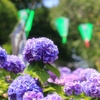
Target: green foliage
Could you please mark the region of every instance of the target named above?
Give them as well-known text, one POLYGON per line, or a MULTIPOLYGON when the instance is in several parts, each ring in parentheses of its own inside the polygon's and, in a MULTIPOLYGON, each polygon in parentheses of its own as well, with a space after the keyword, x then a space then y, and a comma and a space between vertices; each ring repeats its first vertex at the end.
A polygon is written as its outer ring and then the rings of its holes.
POLYGON ((8 0, 0 0, 0 44, 2 44, 8 41, 9 37, 9 35, 13 29, 15 25, 18 20, 17 15, 17 11, 14 5, 8 0))
POLYGON ((8 95, 7 94, 8 88, 12 81, 13 80, 21 74, 15 74, 11 72, 9 72, 2 68, 0 68, 0 100, 8 100, 8 95))
POLYGON ((46 64, 47 69, 48 69, 52 72, 58 77, 60 77, 60 73, 59 70, 50 64, 46 64))
POLYGON ((35 4, 35 8, 39 2, 40 4, 42 0, 9 0, 14 3, 17 8, 17 9, 30 8, 31 8, 31 6, 35 4))
POLYGON ((65 16, 63 17, 68 17, 70 20, 70 24, 68 37, 68 41, 65 47, 64 46, 65 51, 70 53, 71 49, 74 48, 76 49, 78 55, 81 55, 84 59, 94 62, 100 57, 100 40, 99 42, 100 38, 100 12, 99 14, 100 10, 99 8, 100 6, 100 0, 98 0, 96 3, 95 0, 87 0, 89 1, 85 0, 60 0, 60 2, 58 6, 50 9, 49 17, 50 19, 51 24, 56 31, 54 24, 55 19, 58 17, 65 16), (94 27, 93 28, 93 33, 92 40, 90 42, 90 48, 86 48, 84 43, 78 30, 78 25, 82 23, 86 23, 88 22, 92 23, 94 27))
POLYGON ((10 42, 8 42, 2 45, 2 47, 6 50, 8 54, 11 54, 12 52, 12 46, 10 42))
POLYGON ((0 68, 0 100, 6 100, 7 98, 7 92, 9 84, 6 80, 6 76, 10 75, 9 72, 5 71, 4 69, 0 68))
POLYGON ((43 83, 46 82, 49 77, 49 74, 43 69, 42 69, 44 66, 45 65, 40 62, 35 62, 30 64, 29 64, 27 68, 26 66, 26 70, 25 68, 24 73, 30 74, 33 78, 34 77, 38 78, 41 82, 41 84, 45 84, 43 83))
POLYGON ((59 85, 54 83, 50 83, 47 81, 50 76, 47 72, 49 70, 59 77, 60 77, 60 73, 58 69, 52 65, 48 64, 44 64, 41 62, 34 62, 30 64, 29 64, 24 71, 24 73, 30 74, 31 76, 39 79, 42 85, 44 93, 46 93, 50 92, 48 93, 52 92, 50 93, 54 92, 58 93, 58 94, 64 98, 65 98, 62 86, 59 85), (45 84, 46 82, 46 86, 45 84))
POLYGON ((38 79, 40 80, 42 84, 44 84, 50 76, 47 72, 47 70, 49 70, 55 74, 56 76, 60 77, 60 73, 58 69, 52 65, 48 64, 45 64, 45 65, 41 62, 36 62, 29 64, 28 67, 25 68, 24 73, 27 73, 33 76, 34 77, 40 78, 38 79), (46 68, 45 69, 45 67, 46 67, 46 68))

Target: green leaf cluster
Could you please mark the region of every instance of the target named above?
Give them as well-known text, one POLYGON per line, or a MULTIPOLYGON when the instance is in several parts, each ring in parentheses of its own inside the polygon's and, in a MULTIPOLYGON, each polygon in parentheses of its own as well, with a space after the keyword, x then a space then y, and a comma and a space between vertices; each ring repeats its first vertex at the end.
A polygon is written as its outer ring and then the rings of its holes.
POLYGON ((38 78, 41 83, 43 90, 44 94, 48 95, 46 94, 56 92, 57 93, 64 98, 66 98, 66 96, 64 96, 63 87, 57 84, 48 82, 49 81, 47 81, 49 77, 50 79, 50 76, 47 71, 51 71, 52 72, 59 78, 60 77, 60 73, 58 69, 52 65, 50 64, 44 64, 41 62, 32 62, 34 63, 30 63, 26 68, 24 71, 24 75, 25 73, 28 74, 29 74, 33 77, 38 78))
POLYGON ((17 13, 17 9, 16 9, 14 4, 8 0, 0 0, 0 43, 1 45, 9 40, 9 36, 13 29, 18 20, 17 13))

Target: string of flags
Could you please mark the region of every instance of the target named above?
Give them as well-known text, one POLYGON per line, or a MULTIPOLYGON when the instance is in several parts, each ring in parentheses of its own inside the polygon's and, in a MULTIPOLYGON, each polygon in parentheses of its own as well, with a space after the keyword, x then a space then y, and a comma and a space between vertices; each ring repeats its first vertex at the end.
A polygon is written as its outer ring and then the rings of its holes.
MULTIPOLYGON (((55 26, 59 34, 62 39, 62 43, 65 44, 66 44, 67 40, 69 25, 69 18, 65 17, 58 17, 60 18, 56 18, 55 22, 55 26)), ((80 24, 78 27, 78 29, 83 40, 85 43, 85 45, 88 49, 90 46, 90 41, 92 37, 93 25, 94 24, 88 23, 83 23, 85 24, 80 24)))

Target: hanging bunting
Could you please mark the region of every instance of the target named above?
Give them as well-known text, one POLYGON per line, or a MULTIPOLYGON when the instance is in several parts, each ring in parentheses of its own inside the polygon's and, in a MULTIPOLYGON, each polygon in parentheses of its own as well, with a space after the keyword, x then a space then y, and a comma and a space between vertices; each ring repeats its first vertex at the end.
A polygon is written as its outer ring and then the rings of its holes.
POLYGON ((90 43, 89 43, 92 37, 93 24, 89 23, 84 23, 86 24, 80 24, 78 27, 79 30, 83 40, 84 41, 87 48, 90 47, 90 43))
POLYGON ((69 25, 69 19, 65 17, 60 17, 55 20, 55 25, 58 32, 62 39, 62 43, 65 44, 67 42, 67 38, 69 25))

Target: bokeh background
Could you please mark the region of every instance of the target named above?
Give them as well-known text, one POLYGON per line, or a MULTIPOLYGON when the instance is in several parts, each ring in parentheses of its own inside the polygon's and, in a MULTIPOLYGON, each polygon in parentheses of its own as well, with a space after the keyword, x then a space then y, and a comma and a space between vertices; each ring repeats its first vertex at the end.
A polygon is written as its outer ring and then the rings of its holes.
MULTIPOLYGON (((14 34, 14 29, 17 28, 18 30, 18 34, 22 34, 21 33, 25 35, 25 32, 23 32, 23 28, 19 27, 21 26, 18 27, 18 23, 20 20, 18 15, 18 11, 24 9, 30 9, 34 11, 34 17, 32 21, 31 31, 30 29, 29 34, 26 38, 27 39, 34 37, 47 37, 53 40, 56 45, 58 46, 59 50, 59 59, 54 63, 60 66, 67 66, 71 68, 72 69, 74 69, 78 67, 89 67, 96 68, 99 72, 100 70, 100 0, 94 1, 96 0, 0 0, 0 45, 7 50, 8 54, 10 54, 14 53, 13 50, 15 44, 12 44, 12 40, 14 40, 19 41, 15 39, 17 38, 20 40, 20 35, 19 36, 19 37, 12 37, 12 34, 14 34), (69 22, 68 32, 67 41, 64 45, 62 42, 62 39, 59 34, 55 26, 55 19, 59 17, 65 17, 69 18, 70 21, 69 22), (92 37, 90 41, 90 46, 87 48, 85 45, 85 43, 82 38, 78 29, 78 25, 82 24, 84 23, 89 23, 93 24, 92 35, 92 37)), ((23 48, 23 46, 21 46, 18 43, 17 48, 17 50, 20 46, 21 51, 23 48)), ((18 52, 14 54, 18 55, 18 52)))

